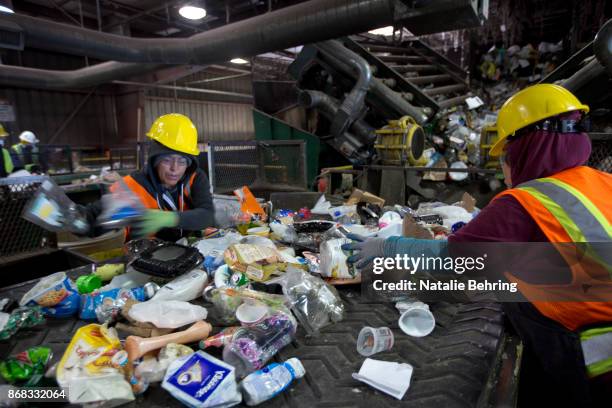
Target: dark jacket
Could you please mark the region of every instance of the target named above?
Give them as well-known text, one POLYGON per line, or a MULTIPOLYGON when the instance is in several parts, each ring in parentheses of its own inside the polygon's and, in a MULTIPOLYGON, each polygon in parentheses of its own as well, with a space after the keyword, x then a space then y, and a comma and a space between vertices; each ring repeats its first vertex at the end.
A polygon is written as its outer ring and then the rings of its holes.
MULTIPOLYGON (((214 207, 208 179, 203 170, 198 167, 197 156, 185 155, 192 160, 183 177, 174 189, 167 190, 161 185, 153 164, 157 156, 161 154, 181 154, 153 141, 148 162, 143 170, 134 172, 130 175, 133 179, 146 189, 149 194, 158 201, 161 209, 168 209, 164 206, 165 202, 161 198, 164 193, 171 196, 177 208, 179 202, 178 198, 181 193, 181 186, 186 186, 194 172, 196 176, 190 190, 189 198, 185 202, 191 209, 179 212, 179 223, 177 228, 160 230, 155 236, 159 238, 170 241, 175 241, 193 231, 198 231, 214 225, 214 207)), ((92 226, 95 220, 102 211, 101 202, 96 202, 86 207, 87 216, 92 226)), ((99 235, 102 231, 96 229, 92 231, 92 235, 99 235)))

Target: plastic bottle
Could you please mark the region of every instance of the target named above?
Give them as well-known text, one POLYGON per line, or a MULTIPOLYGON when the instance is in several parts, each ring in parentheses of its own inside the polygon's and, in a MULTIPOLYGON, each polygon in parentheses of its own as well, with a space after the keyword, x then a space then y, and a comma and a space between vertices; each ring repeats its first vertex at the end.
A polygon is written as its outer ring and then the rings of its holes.
POLYGON ((299 359, 295 358, 291 358, 282 363, 273 363, 260 370, 250 374, 240 383, 240 387, 244 400, 248 406, 252 406, 257 405, 274 397, 286 389, 294 379, 300 378, 305 375, 305 370, 299 359))
POLYGON ((130 269, 126 273, 116 276, 112 279, 110 283, 100 289, 100 291, 105 291, 118 288, 122 288, 129 289, 143 286, 152 279, 150 276, 140 272, 130 269))
POLYGON ((172 300, 189 301, 201 296, 202 292, 208 281, 208 276, 206 272, 200 269, 195 269, 190 272, 178 277, 165 285, 158 290, 153 297, 152 300, 172 300))
POLYGON ((292 316, 290 316, 283 312, 279 311, 267 317, 262 321, 252 326, 239 328, 233 336, 230 343, 223 350, 223 360, 236 368, 236 376, 242 377, 250 373, 263 368, 268 361, 281 349, 288 345, 294 338, 297 326, 292 316))

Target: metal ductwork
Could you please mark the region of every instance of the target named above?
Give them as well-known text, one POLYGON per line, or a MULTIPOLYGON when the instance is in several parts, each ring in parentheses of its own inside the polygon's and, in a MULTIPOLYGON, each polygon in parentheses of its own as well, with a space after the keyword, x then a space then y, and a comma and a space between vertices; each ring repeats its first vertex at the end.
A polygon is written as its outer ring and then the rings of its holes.
MULTIPOLYGON (((592 48, 595 55, 589 62, 571 76, 561 83, 562 86, 575 93, 595 79, 605 74, 612 76, 612 19, 606 22, 599 30, 594 39, 592 48)), ((553 75, 551 74, 541 82, 546 81, 553 75)), ((584 49, 579 52, 582 53, 584 49)))
POLYGON ((352 51, 348 49, 336 40, 331 40, 315 45, 320 49, 328 53, 337 55, 352 66, 357 77, 356 83, 351 91, 345 98, 341 105, 337 110, 336 114, 332 121, 331 130, 331 134, 335 137, 342 135, 357 118, 362 115, 365 100, 372 78, 372 73, 369 65, 367 61, 352 51))
MULTIPOLYGON (((362 120, 355 120, 350 126, 350 132, 346 131, 340 135, 332 135, 331 140, 327 140, 333 147, 339 151, 354 164, 363 164, 367 162, 371 155, 369 148, 376 138, 373 127, 371 127, 362 120)), ((331 122, 338 117, 339 107, 336 100, 323 92, 311 90, 302 90, 299 95, 299 101, 301 105, 310 108, 315 108, 331 122)))
POLYGON ((237 56, 245 57, 365 31, 394 23, 395 0, 313 0, 291 6, 181 39, 151 39, 127 37, 82 28, 18 14, 0 13, 0 22, 15 24, 23 30, 26 46, 64 53, 86 56, 102 60, 129 62, 168 64, 207 64, 226 61, 237 56))
MULTIPOLYGON (((337 115, 339 109, 338 102, 333 98, 324 92, 312 90, 302 90, 299 95, 299 99, 300 105, 310 108, 318 109, 331 123, 337 115)), ((359 118, 350 125, 350 130, 359 140, 362 144, 369 145, 373 143, 376 139, 375 129, 359 118)))
POLYGON ((43 89, 59 89, 82 88, 95 86, 110 82, 116 79, 130 76, 160 69, 163 65, 155 64, 123 63, 110 61, 79 69, 70 71, 59 71, 0 65, 0 84, 8 86, 43 89))
POLYGON ((612 75, 612 19, 610 19, 602 26, 596 35, 593 44, 594 52, 596 56, 600 63, 604 66, 607 71, 609 75, 612 75))
MULTIPOLYGON (((416 107, 404 99, 401 94, 394 91, 386 85, 379 79, 374 77, 371 81, 370 86, 370 93, 378 99, 398 113, 398 117, 405 115, 410 115, 420 124, 426 123, 429 119, 428 115, 423 108, 416 107)), ((346 75, 357 79, 357 75, 348 63, 335 52, 326 51, 321 48, 319 44, 314 45, 321 53, 322 58, 328 63, 346 75)))

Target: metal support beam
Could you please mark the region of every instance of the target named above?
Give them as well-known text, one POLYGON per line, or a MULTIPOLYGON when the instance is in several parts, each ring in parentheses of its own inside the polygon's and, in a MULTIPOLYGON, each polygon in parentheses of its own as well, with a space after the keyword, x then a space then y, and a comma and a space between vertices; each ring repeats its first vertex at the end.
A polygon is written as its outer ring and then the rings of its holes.
POLYGON ((102 31, 102 17, 101 13, 100 0, 96 0, 96 13, 97 17, 98 31, 102 31))
MULTIPOLYGON (((55 0, 49 0, 53 7, 57 9, 59 11, 71 21, 75 24, 78 25, 82 26, 82 22, 80 22, 70 14, 64 10, 61 6, 56 3, 55 0)), ((66 3, 65 1, 62 5, 66 3)))
POLYGON ((146 88, 165 89, 165 90, 180 91, 200 93, 232 97, 239 98, 246 100, 251 101, 253 100, 253 96, 249 94, 238 93, 232 92, 197 88, 178 86, 163 85, 146 83, 135 82, 127 81, 112 81, 113 84, 134 86, 146 88))
POLYGON ((232 75, 205 79, 201 80, 186 82, 186 84, 191 84, 189 85, 197 84, 206 83, 225 80, 239 78, 252 75, 250 74, 252 73, 244 73, 240 74, 232 75))

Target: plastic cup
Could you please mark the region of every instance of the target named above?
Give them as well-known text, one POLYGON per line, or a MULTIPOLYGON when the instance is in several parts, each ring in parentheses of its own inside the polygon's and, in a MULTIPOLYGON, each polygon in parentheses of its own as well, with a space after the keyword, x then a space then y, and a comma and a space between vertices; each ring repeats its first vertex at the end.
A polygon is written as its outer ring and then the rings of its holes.
POLYGON ((401 330, 408 335, 415 337, 423 337, 428 335, 435 329, 435 318, 429 310, 429 307, 425 304, 420 303, 412 306, 404 310, 400 316, 398 324, 401 330))
POLYGON ((357 351, 363 356, 367 357, 382 351, 390 350, 393 346, 394 342, 394 336, 391 330, 387 327, 374 328, 366 326, 360 331, 357 342, 357 351))
POLYGON ((268 308, 264 305, 258 304, 242 303, 236 310, 236 317, 242 324, 247 326, 256 324, 264 319, 267 314, 268 308))

